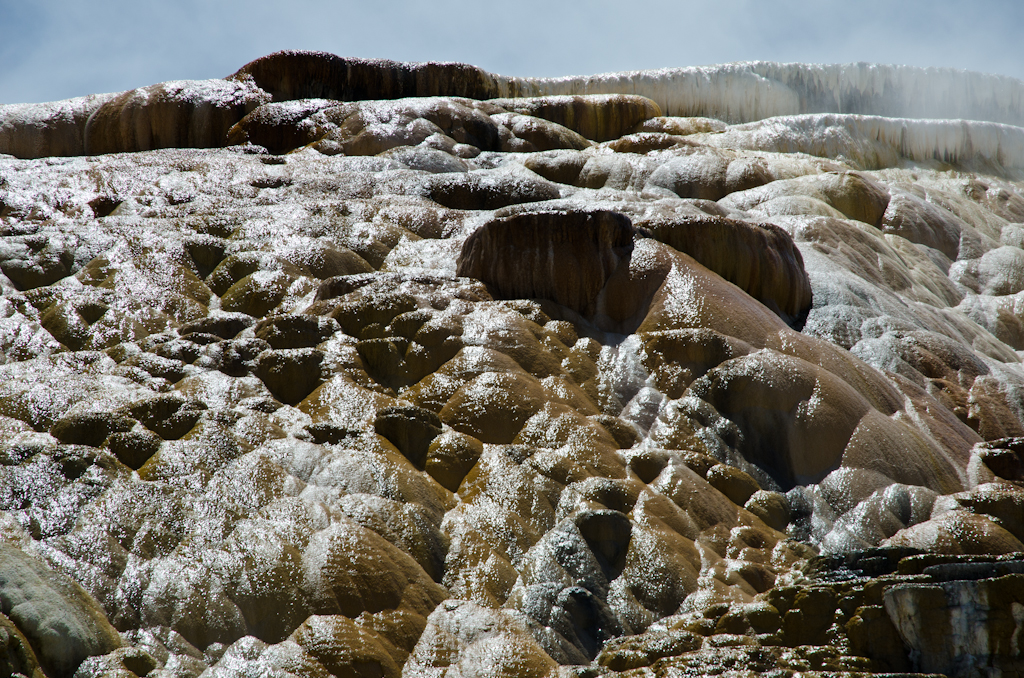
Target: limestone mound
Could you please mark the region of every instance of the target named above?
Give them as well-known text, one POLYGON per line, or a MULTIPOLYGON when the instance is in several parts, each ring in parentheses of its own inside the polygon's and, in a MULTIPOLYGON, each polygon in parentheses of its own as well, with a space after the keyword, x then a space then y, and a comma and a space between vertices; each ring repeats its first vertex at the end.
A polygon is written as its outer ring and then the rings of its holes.
POLYGON ((775 226, 743 223, 735 220, 708 215, 669 220, 656 219, 635 222, 635 226, 648 232, 655 238, 692 257, 703 265, 739 287, 791 322, 800 325, 812 302, 811 286, 804 269, 802 257, 787 233, 775 226))
POLYGON ((90 115, 84 130, 83 152, 89 154, 144 151, 156 148, 179 147, 206 148, 222 146, 230 128, 247 113, 268 100, 267 94, 255 87, 215 80, 203 81, 173 81, 126 92, 104 103, 90 115))
POLYGON ((284 50, 259 58, 245 65, 227 79, 239 81, 249 80, 272 96, 274 101, 321 98, 343 101, 439 96, 465 97, 480 100, 492 98, 497 91, 493 76, 471 65, 452 63, 434 63, 414 64, 382 60, 346 58, 323 52, 284 50))

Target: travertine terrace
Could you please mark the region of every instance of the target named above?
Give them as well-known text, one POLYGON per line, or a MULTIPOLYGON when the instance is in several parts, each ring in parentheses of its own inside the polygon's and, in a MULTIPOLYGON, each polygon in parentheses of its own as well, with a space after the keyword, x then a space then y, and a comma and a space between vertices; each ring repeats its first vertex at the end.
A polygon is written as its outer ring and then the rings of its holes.
POLYGON ((286 51, 256 60, 223 80, 179 81, 60 102, 0 106, 0 672, 34 678, 622 676, 862 674, 912 671, 990 677, 1020 673, 1024 599, 1024 82, 966 72, 867 65, 746 64, 541 80, 501 77, 464 64, 406 64, 286 51))

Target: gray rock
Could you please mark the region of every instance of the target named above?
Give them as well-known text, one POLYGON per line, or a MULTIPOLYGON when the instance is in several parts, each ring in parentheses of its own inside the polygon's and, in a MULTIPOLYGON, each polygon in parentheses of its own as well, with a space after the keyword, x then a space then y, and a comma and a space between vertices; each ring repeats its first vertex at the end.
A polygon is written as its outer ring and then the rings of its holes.
POLYGON ((69 578, 50 569, 39 561, 11 546, 0 544, 0 608, 27 638, 47 674, 56 678, 70 678, 85 658, 111 652, 121 646, 122 641, 97 602, 80 586, 69 578))

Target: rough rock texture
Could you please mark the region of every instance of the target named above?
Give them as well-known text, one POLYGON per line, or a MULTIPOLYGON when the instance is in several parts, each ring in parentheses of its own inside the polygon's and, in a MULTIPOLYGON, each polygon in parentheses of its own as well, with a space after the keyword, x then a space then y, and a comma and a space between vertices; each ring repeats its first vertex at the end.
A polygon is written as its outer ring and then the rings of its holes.
POLYGON ((466 64, 446 63, 410 64, 392 61, 343 58, 325 52, 282 51, 249 62, 228 79, 243 82, 249 80, 272 96, 274 101, 283 101, 320 98, 344 101, 436 96, 440 95, 481 99, 490 98, 497 90, 494 77, 478 68, 466 64))
POLYGON ((52 570, 20 550, 5 544, 0 546, 0 605, 5 616, 15 627, 8 641, 15 640, 15 652, 9 652, 20 657, 24 668, 32 668, 30 663, 37 659, 40 667, 50 676, 71 677, 81 662, 89 656, 108 653, 121 645, 121 640, 94 599, 71 579, 52 570), (30 647, 23 647, 26 639, 30 647))
POLYGON ((494 296, 505 299, 538 298, 550 299, 585 316, 594 316, 598 294, 624 260, 628 259, 633 247, 633 230, 628 219, 618 213, 607 211, 567 211, 561 212, 525 212, 499 218, 487 223, 466 239, 458 261, 457 275, 481 280, 492 288, 494 296))
MULTIPOLYGON (((724 66, 694 90, 686 71, 546 82, 508 80, 459 64, 410 65, 291 52, 260 58, 226 80, 166 83, 126 93, 34 106, 0 107, 0 303, 0 673, 40 677, 464 676, 840 675, 921 671, 976 677, 1018 672, 1024 539, 1024 306, 1024 131, 1006 124, 878 117, 913 113, 917 104, 860 81, 842 90, 845 114, 827 113, 834 83, 812 67, 724 66), (753 75, 791 88, 765 97, 753 75)), ((925 91, 970 84, 979 99, 961 105, 982 118, 1014 123, 1017 84, 899 69, 890 74, 925 91)))
POLYGON ((654 219, 638 222, 634 225, 647 231, 655 238, 690 256, 703 265, 739 287, 783 317, 802 320, 810 309, 812 301, 812 291, 799 251, 787 232, 770 224, 751 224, 731 219, 709 215, 695 215, 672 219, 654 219))

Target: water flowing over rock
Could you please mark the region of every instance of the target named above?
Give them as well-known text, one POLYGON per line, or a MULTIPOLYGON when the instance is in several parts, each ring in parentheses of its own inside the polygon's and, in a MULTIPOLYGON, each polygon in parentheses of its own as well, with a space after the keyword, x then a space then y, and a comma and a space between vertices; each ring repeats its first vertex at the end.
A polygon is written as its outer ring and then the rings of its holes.
POLYGON ((486 676, 859 675, 916 671, 974 678, 1019 672, 1024 538, 1024 132, 1020 81, 942 69, 754 63, 554 79, 504 78, 464 64, 410 64, 283 51, 251 62, 224 80, 180 81, 49 104, 0 105, 0 674, 37 677, 486 676))
POLYGON ((601 142, 615 140, 630 132, 647 120, 661 116, 661 110, 655 102, 644 97, 619 94, 599 96, 562 96, 527 98, 495 99, 492 103, 513 112, 537 117, 554 122, 574 130, 586 138, 601 142))
POLYGON ((757 61, 721 65, 627 72, 559 78, 509 78, 502 82, 503 88, 519 97, 573 94, 606 94, 624 92, 645 96, 657 102, 667 116, 706 116, 730 122, 747 122, 776 116, 812 113, 836 113, 892 117, 983 120, 1020 126, 1024 121, 1021 96, 1024 86, 1015 78, 948 69, 893 66, 865 63, 834 65, 765 62, 757 61))

